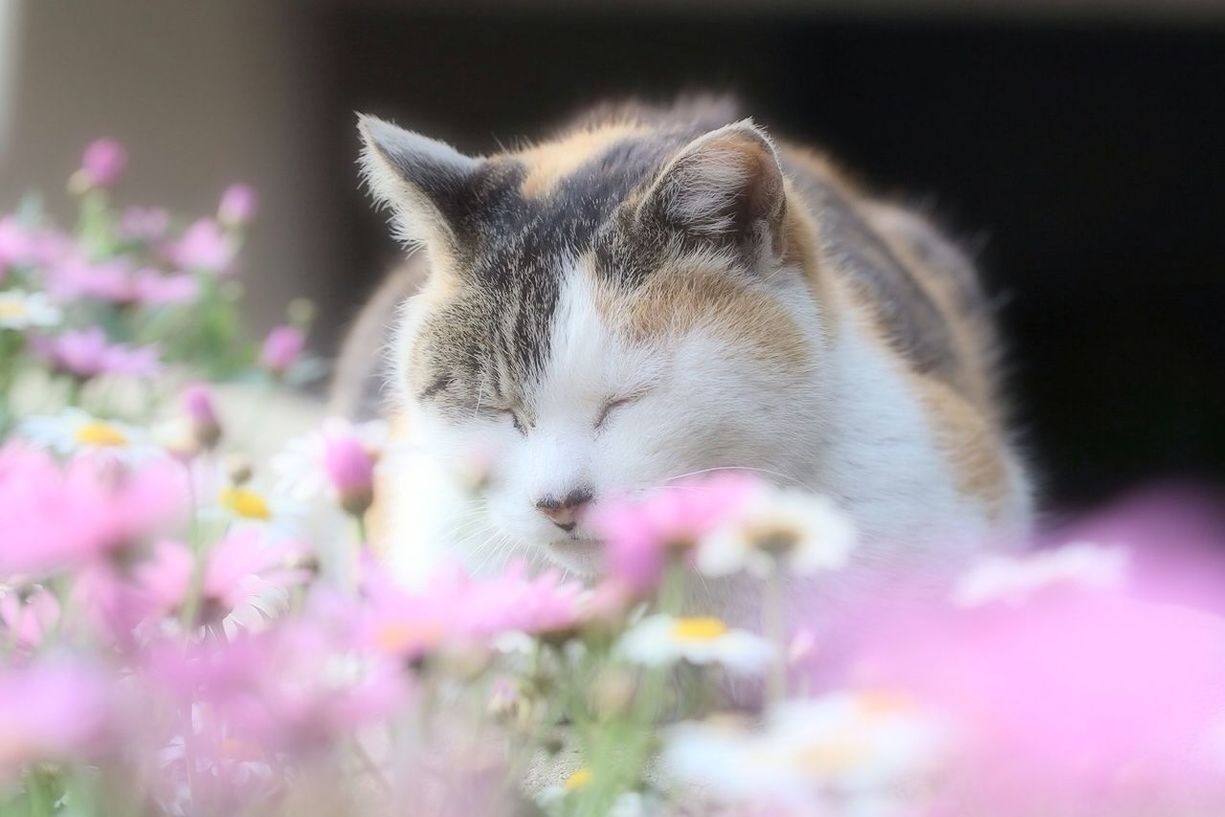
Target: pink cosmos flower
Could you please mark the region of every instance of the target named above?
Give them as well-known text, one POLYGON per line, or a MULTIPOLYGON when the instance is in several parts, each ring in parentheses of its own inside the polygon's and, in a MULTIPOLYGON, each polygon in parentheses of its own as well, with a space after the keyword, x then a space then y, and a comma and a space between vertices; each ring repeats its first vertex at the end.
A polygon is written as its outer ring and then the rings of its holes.
POLYGON ((738 472, 723 472, 702 481, 669 485, 632 498, 611 501, 596 509, 592 516, 592 523, 605 540, 607 567, 611 575, 624 581, 637 591, 648 590, 658 582, 666 563, 669 552, 687 550, 727 519, 750 493, 756 482, 755 478, 738 472))
POLYGON ((131 207, 124 211, 120 221, 119 231, 121 236, 126 239, 146 243, 156 241, 164 237, 169 227, 169 215, 163 208, 145 207, 131 207))
POLYGON ((342 505, 348 512, 356 516, 363 515, 373 502, 375 459, 363 444, 362 440, 347 427, 331 427, 324 432, 324 467, 342 505))
POLYGON ((407 591, 380 574, 372 573, 366 577, 365 594, 370 603, 363 625, 363 641, 377 652, 417 658, 447 643, 457 641, 488 642, 500 635, 513 632, 544 636, 568 632, 579 623, 581 584, 563 581, 557 571, 548 571, 535 578, 528 578, 525 566, 518 562, 498 577, 475 579, 456 569, 441 570, 422 591, 407 591))
POLYGON ((390 662, 372 661, 343 675, 329 668, 351 653, 352 644, 343 633, 312 619, 309 612, 303 619, 285 622, 262 633, 237 633, 231 640, 209 639, 186 647, 176 643, 156 644, 147 652, 141 674, 151 693, 168 698, 179 712, 179 730, 192 732, 207 761, 220 762, 238 755, 246 759, 270 758, 277 752, 299 757, 326 746, 363 725, 390 713, 400 704, 406 691, 402 677, 390 662))
MULTIPOLYGON (((284 592, 309 580, 312 574, 303 567, 305 549, 293 543, 265 541, 260 531, 248 527, 211 546, 205 556, 198 621, 203 624, 216 623, 245 605, 260 605, 268 594, 284 592)), ((197 562, 188 545, 165 539, 154 546, 152 557, 136 569, 137 582, 154 610, 169 614, 177 612, 188 598, 197 562)))
POLYGON ((85 184, 90 187, 110 187, 119 180, 127 164, 127 154, 123 146, 113 139, 99 139, 88 145, 83 156, 81 168, 79 172, 85 184))
POLYGON ((119 259, 98 263, 88 263, 78 256, 70 256, 48 271, 48 286, 52 294, 60 300, 91 299, 121 305, 138 304, 161 305, 185 302, 194 299, 198 293, 198 284, 194 276, 185 273, 164 274, 154 269, 132 270, 126 259, 119 259))
POLYGON ((116 303, 129 303, 135 300, 131 280, 131 270, 126 259, 121 258, 93 264, 79 255, 73 254, 48 271, 48 289, 54 297, 63 300, 86 298, 116 303))
POLYGON ((104 676, 91 666, 65 660, 0 669, 0 779, 13 778, 34 762, 80 759, 91 756, 104 746, 109 730, 108 717, 112 695, 104 676))
POLYGON ((142 377, 153 375, 161 371, 157 351, 154 347, 136 348, 121 344, 110 344, 101 328, 93 327, 88 329, 69 331, 55 337, 34 338, 33 351, 56 371, 68 374, 81 379, 88 379, 104 374, 112 374, 142 377))
POLYGON ((283 325, 273 328, 267 336, 261 348, 260 363, 266 370, 275 375, 281 376, 299 359, 305 347, 305 335, 299 328, 289 325, 283 325))
POLYGON ((0 577, 29 574, 35 575, 81 566, 103 558, 144 539, 176 516, 185 505, 186 491, 180 471, 166 462, 149 463, 133 469, 114 461, 80 457, 61 467, 46 453, 11 444, 0 451, 0 577))
POLYGON ((189 226, 182 236, 165 247, 165 255, 175 266, 188 271, 204 271, 224 274, 231 271, 231 265, 238 248, 234 239, 223 231, 215 220, 209 219, 200 219, 189 226))
POLYGON ((60 605, 53 593, 40 585, 25 589, 15 589, 8 591, 0 591, 0 631, 4 632, 0 639, 6 639, 21 647, 28 648, 37 647, 49 629, 55 625, 60 616, 60 605))
POLYGON ((258 195, 254 189, 247 184, 233 184, 223 192, 218 209, 218 220, 223 224, 229 226, 240 226, 250 221, 255 215, 258 208, 258 195))
POLYGON ((0 279, 10 267, 39 266, 54 263, 67 254, 72 242, 65 236, 52 230, 30 227, 20 224, 15 216, 6 216, 0 219, 0 279))
POLYGON ((199 293, 199 285, 195 276, 189 273, 178 273, 164 274, 152 269, 138 270, 132 277, 133 302, 151 306, 179 304, 194 301, 199 293))

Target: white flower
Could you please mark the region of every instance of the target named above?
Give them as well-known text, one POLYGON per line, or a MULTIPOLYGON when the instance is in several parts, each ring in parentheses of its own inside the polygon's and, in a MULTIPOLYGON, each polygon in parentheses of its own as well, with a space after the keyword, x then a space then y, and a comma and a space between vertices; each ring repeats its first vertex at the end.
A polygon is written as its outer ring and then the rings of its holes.
POLYGON ((0 328, 22 330, 33 327, 48 327, 58 325, 62 318, 62 312, 42 293, 30 293, 18 290, 0 292, 0 328))
POLYGON ((41 415, 28 418, 18 427, 18 435, 41 447, 66 456, 82 453, 104 453, 132 463, 161 455, 161 451, 144 432, 125 423, 97 418, 80 409, 66 408, 54 415, 41 415))
POLYGON ((682 660, 698 665, 719 664, 738 674, 755 674, 764 671, 775 657, 775 649, 765 638, 744 630, 731 629, 721 620, 711 617, 675 617, 661 614, 647 617, 630 628, 622 637, 617 647, 619 654, 630 661, 650 666, 667 666, 682 660))
POLYGON ((292 500, 307 503, 326 498, 334 498, 334 492, 325 468, 326 437, 332 434, 357 437, 378 463, 385 459, 380 455, 387 449, 390 434, 388 424, 382 420, 354 424, 345 419, 332 417, 326 420, 319 430, 290 439, 269 462, 275 491, 292 500))
POLYGON ((1015 557, 995 556, 984 559, 962 576, 953 593, 952 602, 963 607, 974 607, 997 601, 1018 604, 1031 594, 1044 588, 1068 584, 1097 588, 1117 587, 1126 579, 1128 554, 1121 548, 1078 542, 1055 549, 1015 557))
POLYGON ((662 766, 672 779, 717 802, 784 806, 799 814, 874 815, 909 814, 921 795, 922 785, 935 771, 949 741, 944 723, 902 697, 878 693, 840 692, 809 700, 787 702, 772 709, 763 728, 755 730, 736 722, 715 720, 684 724, 672 729, 662 754, 662 766))
POLYGON ((760 578, 768 577, 782 564, 793 573, 803 575, 826 569, 835 569, 845 565, 855 542, 855 529, 849 518, 829 498, 793 489, 783 489, 762 485, 754 491, 734 517, 700 542, 695 553, 698 570, 712 576, 723 576, 744 570, 760 578))

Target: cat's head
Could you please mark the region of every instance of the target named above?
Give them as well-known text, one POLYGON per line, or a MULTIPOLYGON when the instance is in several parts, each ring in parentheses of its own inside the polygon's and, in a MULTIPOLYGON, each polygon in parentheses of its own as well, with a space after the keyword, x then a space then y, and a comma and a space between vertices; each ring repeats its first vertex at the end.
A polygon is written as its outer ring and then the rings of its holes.
POLYGON ((482 508, 493 537, 583 573, 599 564, 585 517, 601 500, 715 468, 750 468, 801 480, 810 466, 818 401, 813 375, 821 365, 822 323, 805 268, 807 235, 801 217, 789 210, 787 188, 775 148, 762 130, 746 120, 708 131, 694 127, 649 127, 629 121, 574 132, 553 143, 481 158, 465 156, 447 145, 370 117, 361 118, 364 172, 375 197, 390 207, 397 236, 428 253, 431 273, 421 292, 405 306, 396 344, 397 388, 420 440, 443 461, 481 451, 491 465, 482 508))

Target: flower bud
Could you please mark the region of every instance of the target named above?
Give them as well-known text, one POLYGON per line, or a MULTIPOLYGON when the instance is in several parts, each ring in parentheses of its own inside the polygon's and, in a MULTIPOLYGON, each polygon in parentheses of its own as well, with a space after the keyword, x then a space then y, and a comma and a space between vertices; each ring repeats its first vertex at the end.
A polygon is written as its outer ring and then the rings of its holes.
POLYGON ((202 448, 213 449, 221 439, 222 431, 211 393, 203 384, 196 383, 188 386, 184 391, 182 397, 182 404, 191 424, 193 436, 202 448))
POLYGON ((305 337, 302 331, 295 326, 281 325, 270 331, 263 344, 260 356, 260 365, 275 376, 282 376, 300 358, 305 346, 305 337))
POLYGON ((224 191, 220 201, 217 216, 220 223, 228 227, 235 227, 243 225, 252 220, 258 209, 258 195, 253 188, 245 184, 233 184, 224 191))
POLYGON ((372 504, 374 499, 374 458, 355 435, 349 432, 334 430, 325 434, 324 461, 325 469, 344 509, 353 516, 361 517, 372 504))

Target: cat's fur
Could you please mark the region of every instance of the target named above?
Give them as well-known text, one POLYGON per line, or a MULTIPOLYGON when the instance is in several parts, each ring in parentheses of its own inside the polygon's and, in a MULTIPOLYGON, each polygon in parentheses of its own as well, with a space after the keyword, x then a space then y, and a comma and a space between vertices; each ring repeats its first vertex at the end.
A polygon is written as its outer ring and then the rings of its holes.
POLYGON ((383 354, 383 329, 392 328, 387 413, 417 454, 395 461, 383 492, 384 544, 403 573, 453 548, 479 567, 517 555, 590 574, 600 561, 581 512, 568 532, 542 511, 590 493, 593 502, 710 469, 743 468, 830 495, 856 519, 864 561, 884 565, 907 554, 949 553, 1025 529, 1031 512, 1027 477, 1004 422, 991 311, 968 259, 917 212, 866 196, 817 152, 776 140, 721 102, 693 100, 662 108, 633 104, 599 108, 544 142, 476 159, 372 117, 361 117, 363 171, 375 198, 391 208, 397 236, 416 250, 369 307, 343 354, 338 407, 355 411, 383 354), (487 492, 475 498, 466 479, 473 456, 488 464, 487 492))

